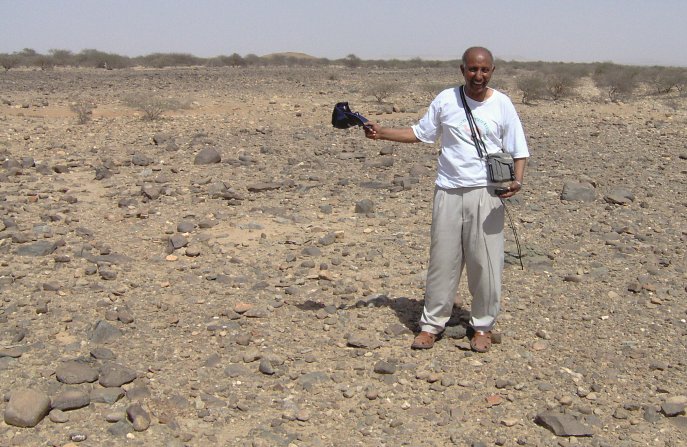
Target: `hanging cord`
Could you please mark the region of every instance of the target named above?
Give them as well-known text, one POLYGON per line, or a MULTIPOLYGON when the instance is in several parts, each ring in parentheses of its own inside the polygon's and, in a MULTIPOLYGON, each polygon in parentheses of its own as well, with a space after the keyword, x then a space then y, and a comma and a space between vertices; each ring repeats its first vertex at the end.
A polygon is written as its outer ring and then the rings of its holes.
MULTIPOLYGON (((485 143, 483 141, 478 127, 475 121, 471 110, 466 101, 463 87, 462 84, 459 88, 460 97, 465 111, 467 120, 470 127, 472 138, 480 159, 483 158, 483 151, 487 156, 488 154, 485 143)), ((518 235, 513 220, 504 200, 499 197, 503 206, 509 221, 510 226, 513 232, 518 253, 518 257, 522 270, 524 270, 524 266, 522 260, 522 253, 518 235)), ((502 147, 501 151, 505 152, 502 147)))
POLYGON ((505 201, 501 197, 500 199, 509 221, 510 226, 513 232, 517 250, 518 254, 518 258, 521 266, 521 269, 524 270, 524 267, 522 259, 522 254, 521 247, 515 225, 505 201))

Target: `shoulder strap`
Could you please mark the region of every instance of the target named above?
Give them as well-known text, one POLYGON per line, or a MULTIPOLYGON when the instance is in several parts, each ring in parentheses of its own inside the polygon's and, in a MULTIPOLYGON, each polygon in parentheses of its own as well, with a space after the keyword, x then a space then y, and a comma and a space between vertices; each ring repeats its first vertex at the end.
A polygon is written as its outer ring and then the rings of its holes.
POLYGON ((481 138, 478 127, 475 121, 471 110, 468 105, 466 100, 463 86, 461 85, 459 89, 461 99, 466 115, 470 128, 473 141, 478 153, 479 157, 483 159, 483 151, 485 155, 487 153, 485 145, 481 138))

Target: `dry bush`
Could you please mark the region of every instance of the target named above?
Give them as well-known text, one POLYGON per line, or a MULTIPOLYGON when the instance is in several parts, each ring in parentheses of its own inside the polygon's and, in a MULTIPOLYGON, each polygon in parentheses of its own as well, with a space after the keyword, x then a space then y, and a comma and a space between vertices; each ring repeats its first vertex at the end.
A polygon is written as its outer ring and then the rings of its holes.
POLYGON ((19 65, 20 60, 19 57, 13 54, 9 54, 3 53, 5 54, 0 54, 0 65, 7 71, 19 65))
POLYGON ((539 75, 531 75, 517 79, 517 87, 522 91, 522 104, 531 104, 536 100, 545 98, 547 95, 547 85, 545 80, 539 75))
POLYGON ((566 64, 558 63, 550 66, 546 71, 546 90, 548 94, 552 99, 557 100, 565 97, 569 97, 574 95, 575 90, 579 85, 582 78, 588 75, 587 69, 583 66, 579 64, 566 64))
POLYGON ((359 57, 354 54, 349 54, 342 60, 338 61, 347 67, 352 68, 356 68, 361 66, 362 65, 362 61, 359 57))
POLYGON ((182 53, 154 53, 148 55, 135 58, 135 62, 145 66, 154 68, 177 67, 183 67, 204 65, 204 60, 190 54, 182 53))
POLYGON ((642 71, 641 76, 640 75, 642 81, 653 87, 655 94, 665 94, 669 93, 674 89, 679 91, 681 86, 684 87, 687 77, 687 70, 674 67, 652 67, 642 71))
POLYGON ((378 82, 369 85, 366 90, 366 93, 376 98, 376 100, 380 103, 384 102, 384 100, 389 98, 391 94, 392 94, 398 91, 398 85, 394 83, 388 82, 378 82))
POLYGON ((211 58, 206 60, 206 66, 213 67, 238 66, 246 66, 247 64, 243 57, 236 53, 231 54, 230 56, 222 55, 211 58))
POLYGON ((604 63, 597 66, 593 75, 593 79, 597 87, 601 90, 606 92, 611 101, 616 102, 622 98, 629 98, 636 89, 638 81, 638 72, 636 68, 628 66, 623 66, 610 63, 604 63))
POLYGON ((74 60, 74 56, 71 51, 63 49, 50 49, 49 53, 53 63, 56 66, 66 66, 75 65, 74 60))
POLYGON ((136 95, 130 95, 124 99, 124 103, 128 106, 141 112, 143 121, 152 121, 160 119, 164 112, 177 110, 186 109, 190 106, 188 101, 183 101, 172 98, 167 98, 152 96, 148 94, 138 94, 136 95))
POLYGON ((89 99, 80 99, 75 101, 70 104, 70 110, 76 114, 78 124, 86 124, 91 121, 92 117, 93 111, 97 106, 93 100, 89 99))
POLYGON ((131 58, 112 53, 108 53, 92 49, 85 49, 73 57, 76 65, 84 67, 88 67, 110 69, 119 69, 128 67, 132 65, 131 58))

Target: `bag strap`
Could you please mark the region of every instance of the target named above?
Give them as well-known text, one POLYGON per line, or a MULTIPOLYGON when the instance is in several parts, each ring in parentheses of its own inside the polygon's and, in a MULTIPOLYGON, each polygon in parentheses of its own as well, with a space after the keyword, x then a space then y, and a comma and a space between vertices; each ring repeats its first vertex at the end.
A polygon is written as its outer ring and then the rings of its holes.
POLYGON ((486 155, 487 154, 487 150, 475 121, 470 108, 468 105, 466 100, 463 86, 461 85, 459 88, 460 95, 462 102, 470 128, 472 138, 480 158, 483 158, 483 150, 486 155))

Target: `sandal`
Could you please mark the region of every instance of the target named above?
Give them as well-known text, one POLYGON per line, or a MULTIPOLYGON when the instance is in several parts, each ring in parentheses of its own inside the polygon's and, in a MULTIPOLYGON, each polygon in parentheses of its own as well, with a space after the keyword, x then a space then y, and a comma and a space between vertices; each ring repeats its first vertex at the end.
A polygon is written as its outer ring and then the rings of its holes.
POLYGON ((425 331, 421 331, 415 338, 411 346, 411 349, 431 349, 436 341, 441 338, 441 334, 435 334, 425 331))
POLYGON ((476 352, 483 353, 488 352, 491 347, 492 343, 492 335, 491 331, 483 332, 485 331, 475 331, 470 341, 470 345, 472 350, 476 352))

